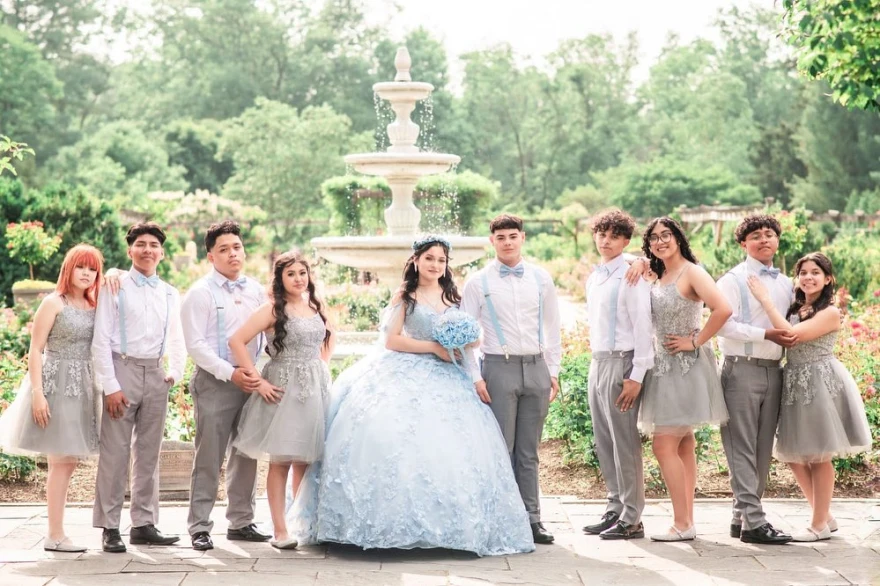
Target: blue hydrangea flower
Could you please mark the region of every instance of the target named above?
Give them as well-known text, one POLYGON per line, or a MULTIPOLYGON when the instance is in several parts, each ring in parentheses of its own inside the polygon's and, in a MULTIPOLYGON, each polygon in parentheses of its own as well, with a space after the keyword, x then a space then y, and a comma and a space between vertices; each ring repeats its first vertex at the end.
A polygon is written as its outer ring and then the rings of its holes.
POLYGON ((469 314, 455 308, 447 311, 435 321, 432 332, 433 338, 450 353, 453 363, 460 368, 455 358, 455 350, 459 350, 464 358, 468 357, 464 347, 479 340, 481 333, 480 324, 469 314))

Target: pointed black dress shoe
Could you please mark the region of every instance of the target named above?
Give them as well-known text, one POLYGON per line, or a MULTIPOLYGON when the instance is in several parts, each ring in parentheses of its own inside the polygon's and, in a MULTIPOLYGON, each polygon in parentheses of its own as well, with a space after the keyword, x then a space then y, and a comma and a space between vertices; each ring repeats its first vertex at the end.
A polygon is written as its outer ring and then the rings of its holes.
POLYGON ((201 531, 191 535, 192 544, 192 548, 197 551, 205 551, 213 549, 213 543, 209 533, 205 531, 201 531))
POLYGON ((103 551, 113 553, 119 553, 126 552, 126 547, 121 537, 118 529, 110 529, 104 528, 102 536, 102 547, 103 551))
POLYGON ((550 544, 554 542, 554 536, 546 530, 541 522, 531 524, 532 533, 534 542, 538 544, 550 544))
POLYGON ((731 523, 730 528, 730 537, 738 539, 741 537, 742 529, 742 525, 740 524, 731 523))
POLYGON ((623 521, 619 521, 613 526, 599 534, 601 539, 612 540, 623 540, 643 538, 645 536, 643 523, 640 522, 635 525, 627 523, 623 521))
POLYGON ((765 524, 755 529, 743 530, 740 537, 741 541, 746 543, 767 544, 785 544, 792 541, 792 536, 780 530, 776 529, 769 523, 765 524))
POLYGON ((139 527, 132 527, 130 534, 130 543, 133 545, 171 545, 179 541, 179 536, 165 536, 152 524, 139 527))
POLYGON ((258 542, 263 542, 267 541, 272 537, 258 531, 256 525, 252 523, 239 529, 229 529, 227 532, 227 539, 232 540, 258 542))
POLYGON ((612 511, 607 511, 602 517, 600 522, 596 524, 583 527, 585 533, 597 535, 613 527, 619 521, 619 514, 612 511))

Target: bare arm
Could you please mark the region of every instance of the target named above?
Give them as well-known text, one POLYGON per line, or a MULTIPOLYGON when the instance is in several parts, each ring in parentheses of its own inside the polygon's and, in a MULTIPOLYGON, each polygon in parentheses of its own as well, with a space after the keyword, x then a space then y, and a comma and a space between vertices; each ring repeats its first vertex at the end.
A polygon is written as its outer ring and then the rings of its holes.
POLYGON ((248 371, 254 371, 254 362, 247 348, 247 344, 263 331, 269 329, 274 324, 273 307, 271 303, 265 303, 259 307, 241 327, 229 338, 228 343, 236 364, 248 371))
POLYGON ((756 277, 750 277, 748 282, 749 288, 762 305, 775 328, 796 334, 798 342, 810 341, 840 328, 840 313, 838 308, 832 306, 825 308, 810 319, 792 326, 788 321, 775 307, 765 286, 756 277))
POLYGON ((688 272, 689 284, 694 293, 710 310, 710 317, 695 339, 696 346, 700 346, 710 341, 732 315, 732 309, 712 278, 702 267, 694 266, 688 272))

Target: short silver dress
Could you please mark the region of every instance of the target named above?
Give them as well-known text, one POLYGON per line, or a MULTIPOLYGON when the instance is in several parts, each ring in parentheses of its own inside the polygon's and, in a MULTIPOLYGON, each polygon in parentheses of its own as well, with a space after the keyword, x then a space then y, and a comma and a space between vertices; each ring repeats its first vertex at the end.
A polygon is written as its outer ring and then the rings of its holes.
MULTIPOLYGON (((784 382, 777 435, 776 458, 783 462, 810 463, 828 461, 835 457, 851 455, 869 450, 873 442, 862 399, 853 377, 832 353, 839 333, 835 330, 808 342, 801 343, 788 350, 784 372, 784 382)), ((789 320, 794 324, 799 323, 796 315, 789 320)))
POLYGON ((316 314, 308 318, 288 317, 286 325, 285 350, 275 353, 271 331, 267 337, 271 358, 262 371, 263 377, 272 384, 285 390, 279 403, 268 403, 257 393, 253 393, 243 408, 234 447, 253 458, 259 458, 267 454, 271 462, 295 462, 310 463, 321 459, 324 449, 325 423, 330 383, 328 366, 320 357, 326 329, 320 316, 316 314))
POLYGON ((651 301, 654 330, 655 365, 645 380, 639 422, 642 433, 684 435, 699 425, 724 423, 729 419, 714 355, 710 344, 706 344, 696 350, 671 355, 663 344, 667 335, 690 336, 701 328, 702 303, 683 297, 678 290, 676 281, 665 285, 655 283, 651 291, 651 301))
POLYGON ((66 303, 57 316, 47 339, 42 368, 42 386, 51 417, 46 428, 42 428, 34 422, 32 412, 32 389, 29 375, 25 375, 15 399, 0 419, 0 449, 7 453, 22 455, 40 454, 84 458, 98 453, 101 395, 95 386, 91 356, 91 347, 95 318, 95 309, 80 309, 66 303))

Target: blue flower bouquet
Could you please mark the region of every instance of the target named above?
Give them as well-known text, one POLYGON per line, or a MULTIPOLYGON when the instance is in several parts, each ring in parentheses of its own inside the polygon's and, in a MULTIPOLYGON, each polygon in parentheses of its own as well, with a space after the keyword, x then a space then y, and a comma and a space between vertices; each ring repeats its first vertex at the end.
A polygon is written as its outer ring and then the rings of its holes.
POLYGON ((456 362, 455 351, 461 352, 464 361, 467 357, 466 346, 479 340, 481 333, 481 329, 477 321, 468 313, 455 309, 451 309, 446 312, 435 321, 432 332, 433 338, 448 351, 453 363, 461 369, 464 369, 456 362))

